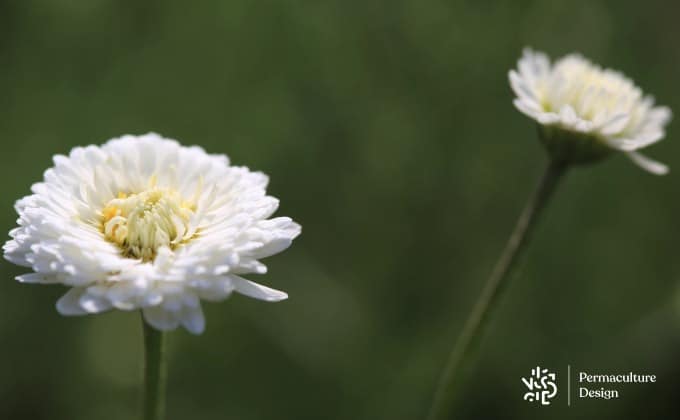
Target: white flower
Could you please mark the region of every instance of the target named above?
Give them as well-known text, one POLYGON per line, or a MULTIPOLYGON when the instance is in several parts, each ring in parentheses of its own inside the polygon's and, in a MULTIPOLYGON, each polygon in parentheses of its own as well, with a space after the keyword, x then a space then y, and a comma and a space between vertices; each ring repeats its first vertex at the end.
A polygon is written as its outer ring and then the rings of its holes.
POLYGON ((654 174, 663 174, 668 171, 667 167, 640 154, 637 150, 659 141, 664 137, 664 127, 671 118, 671 111, 666 107, 654 106, 654 99, 644 94, 632 81, 619 72, 608 69, 603 69, 577 54, 568 55, 551 64, 546 54, 525 49, 516 69, 509 72, 510 83, 517 97, 514 101, 515 106, 522 112, 537 121, 541 125, 543 140, 552 152, 564 153, 565 146, 564 141, 570 138, 577 150, 569 150, 568 159, 579 161, 595 160, 613 151, 622 151, 638 165, 654 174))
POLYGON ((43 181, 32 186, 32 194, 16 202, 19 226, 10 232, 11 239, 4 246, 5 258, 16 264, 32 268, 33 273, 18 276, 17 280, 26 283, 63 284, 71 288, 57 303, 57 310, 64 315, 84 315, 113 309, 132 310, 141 308, 147 322, 159 330, 174 329, 181 325, 194 334, 202 333, 205 325, 200 300, 221 301, 234 291, 260 300, 279 301, 287 298, 286 293, 268 288, 244 279, 240 275, 266 272, 266 267, 258 260, 286 249, 300 232, 300 226, 287 217, 268 218, 277 210, 278 200, 266 195, 267 175, 241 167, 230 166, 227 156, 207 154, 201 147, 184 147, 175 141, 162 138, 154 133, 141 136, 126 136, 111 140, 102 146, 75 147, 68 156, 54 156, 54 166, 45 172, 43 181))

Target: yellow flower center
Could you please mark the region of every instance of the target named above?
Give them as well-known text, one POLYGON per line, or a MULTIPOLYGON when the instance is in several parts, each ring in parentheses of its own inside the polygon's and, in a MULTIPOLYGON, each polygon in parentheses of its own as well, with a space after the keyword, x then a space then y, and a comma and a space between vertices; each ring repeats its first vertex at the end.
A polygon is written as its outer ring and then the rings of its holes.
POLYGON ((102 229, 106 239, 118 245, 127 257, 149 261, 154 259, 159 248, 165 246, 173 249, 193 236, 195 232, 190 229, 189 222, 195 211, 195 205, 185 202, 176 191, 153 187, 146 191, 134 194, 119 193, 118 197, 109 201, 102 211, 102 229))

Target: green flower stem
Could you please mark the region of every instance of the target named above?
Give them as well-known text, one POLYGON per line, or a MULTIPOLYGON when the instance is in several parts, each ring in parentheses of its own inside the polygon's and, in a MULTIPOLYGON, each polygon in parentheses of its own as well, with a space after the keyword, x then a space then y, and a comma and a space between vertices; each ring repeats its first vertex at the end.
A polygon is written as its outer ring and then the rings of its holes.
POLYGON ((165 334, 161 331, 157 330, 146 323, 142 317, 145 352, 144 369, 144 383, 143 420, 163 420, 165 417, 165 399, 167 376, 166 372, 165 349, 165 334))
POLYGON ((534 192, 530 197, 518 220, 514 230, 507 244, 484 287, 482 292, 469 316, 441 374, 427 419, 432 420, 450 419, 449 414, 457 396, 456 389, 458 385, 463 379, 464 363, 478 345, 493 309, 497 304, 511 277, 512 270, 520 257, 528 242, 532 231, 542 211, 545 207, 567 167, 567 163, 552 160, 547 166, 534 192))

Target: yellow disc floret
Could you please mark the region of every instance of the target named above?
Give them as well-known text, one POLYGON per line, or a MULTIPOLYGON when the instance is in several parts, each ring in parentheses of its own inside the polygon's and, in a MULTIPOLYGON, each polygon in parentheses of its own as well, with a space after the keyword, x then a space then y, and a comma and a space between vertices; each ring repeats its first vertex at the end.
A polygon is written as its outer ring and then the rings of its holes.
POLYGON ((118 193, 118 197, 108 202, 102 212, 102 229, 106 239, 120 246, 125 256, 149 261, 154 259, 158 248, 165 246, 173 248, 192 237, 194 233, 189 229, 189 222, 195 210, 195 206, 183 201, 179 194, 173 190, 154 188, 135 194, 118 193))

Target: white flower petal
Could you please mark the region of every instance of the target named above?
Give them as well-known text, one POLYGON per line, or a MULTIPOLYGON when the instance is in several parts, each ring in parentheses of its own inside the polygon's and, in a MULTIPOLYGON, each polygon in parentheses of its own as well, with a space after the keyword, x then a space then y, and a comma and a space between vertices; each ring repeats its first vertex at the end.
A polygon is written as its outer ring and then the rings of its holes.
POLYGON ((634 152, 627 152, 626 155, 636 164, 640 167, 653 174, 658 175, 664 175, 669 172, 669 168, 665 165, 641 154, 633 151, 634 152))
POLYGON ((539 80, 549 72, 550 68, 550 62, 548 57, 543 53, 528 48, 523 49, 523 55, 518 64, 518 68, 521 75, 531 81, 539 80))
POLYGON ((509 73, 509 79, 513 90, 518 97, 522 98, 526 98, 534 101, 535 102, 537 101, 536 94, 524 79, 522 79, 516 71, 512 70, 509 73))
POLYGON ((560 121, 560 116, 557 114, 549 112, 545 112, 537 115, 536 118, 541 124, 548 125, 554 124, 560 121))
POLYGON ((643 148, 658 142, 664 137, 665 133, 661 131, 649 131, 644 133, 639 134, 634 140, 635 149, 643 148))
POLYGON ((159 306, 155 306, 153 307, 148 307, 143 309, 143 316, 147 323, 148 323, 158 330, 166 331, 176 329, 180 323, 175 312, 168 311, 159 306))
POLYGON ((20 275, 16 277, 16 280, 22 283, 29 283, 48 284, 52 284, 60 282, 57 277, 53 275, 49 274, 37 273, 30 273, 28 274, 20 275))
POLYGON ((180 322, 190 333, 195 334, 200 334, 204 332, 205 326, 205 320, 200 304, 195 307, 190 307, 186 306, 183 310, 180 315, 180 322))
POLYGON ((521 112, 532 118, 536 119, 539 114, 544 112, 539 108, 537 104, 534 104, 524 99, 517 98, 513 102, 516 108, 521 112))
POLYGON ((237 276, 231 276, 235 291, 241 294, 257 299, 270 302, 275 302, 287 299, 288 295, 284 292, 270 288, 242 278, 237 276))
POLYGON ((663 126, 667 124, 672 118, 672 113, 670 108, 664 106, 660 106, 652 109, 647 117, 648 119, 652 121, 654 125, 659 126, 663 126))
POLYGON ((575 126, 578 121, 578 118, 572 106, 567 104, 562 106, 559 114, 562 125, 563 124, 570 127, 575 126))
POLYGON ((230 296, 234 289, 234 285, 229 277, 209 277, 205 278, 195 279, 190 282, 192 288, 201 299, 212 301, 220 301, 225 299, 230 296))
POLYGON ((612 135, 620 132, 623 130, 630 120, 630 115, 625 113, 615 115, 602 125, 600 129, 600 133, 606 136, 612 135))
POLYGON ((80 298, 86 290, 82 288, 73 287, 57 301, 56 306, 57 311, 61 314, 69 316, 76 315, 84 315, 88 313, 81 307, 80 302, 80 298))
POLYGON ((81 295, 79 299, 79 304, 82 309, 89 313, 98 313, 106 311, 112 309, 112 304, 105 298, 92 295, 86 292, 81 295))

